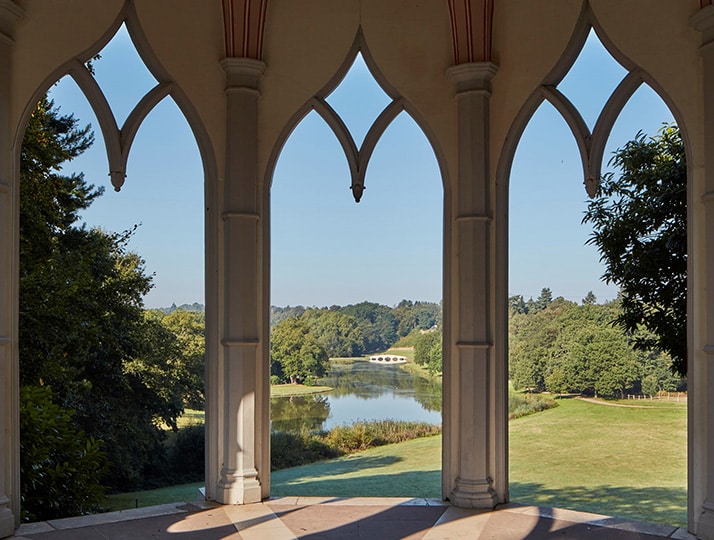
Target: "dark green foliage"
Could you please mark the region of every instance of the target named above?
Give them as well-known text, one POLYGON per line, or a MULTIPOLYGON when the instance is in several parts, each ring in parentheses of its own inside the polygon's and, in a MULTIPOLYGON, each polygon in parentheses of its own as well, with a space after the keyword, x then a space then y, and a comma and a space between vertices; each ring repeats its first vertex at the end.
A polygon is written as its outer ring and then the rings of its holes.
POLYGON ((519 314, 523 314, 527 313, 527 306, 525 301, 522 295, 515 295, 508 298, 509 315, 519 314))
POLYGON ((598 248, 606 269, 602 279, 621 288, 621 309, 615 321, 634 341, 635 348, 645 351, 656 348, 668 352, 672 359, 672 370, 684 376, 687 370, 686 305, 686 224, 687 214, 686 195, 687 177, 684 145, 678 127, 666 125, 656 137, 648 139, 641 133, 616 152, 611 163, 620 170, 619 176, 609 173, 603 177, 596 198, 589 203, 583 222, 592 224, 594 231, 589 242, 598 248))
POLYGON ((369 302, 364 302, 340 308, 340 312, 353 317, 359 322, 361 332, 364 338, 364 353, 367 354, 375 352, 387 350, 397 339, 397 331, 398 323, 392 311, 389 307, 380 304, 369 302))
POLYGON ((309 326, 312 334, 314 334, 320 344, 325 350, 330 358, 363 356, 365 348, 365 340, 357 320, 353 317, 337 311, 310 308, 304 312, 303 318, 309 326))
POLYGON ((205 467, 205 424, 196 424, 181 428, 176 432, 168 451, 168 460, 170 471, 170 484, 186 483, 203 480, 205 467))
POLYGON ((271 470, 278 470, 311 463, 325 459, 338 457, 344 454, 327 444, 320 435, 309 432, 290 433, 286 432, 271 432, 271 470))
POLYGON ((33 521, 54 519, 70 515, 80 515, 97 510, 104 496, 104 489, 99 482, 106 465, 106 455, 103 451, 101 443, 78 429, 72 420, 73 411, 61 408, 53 400, 53 394, 49 387, 25 386, 20 389, 21 448, 20 457, 22 521, 33 521))

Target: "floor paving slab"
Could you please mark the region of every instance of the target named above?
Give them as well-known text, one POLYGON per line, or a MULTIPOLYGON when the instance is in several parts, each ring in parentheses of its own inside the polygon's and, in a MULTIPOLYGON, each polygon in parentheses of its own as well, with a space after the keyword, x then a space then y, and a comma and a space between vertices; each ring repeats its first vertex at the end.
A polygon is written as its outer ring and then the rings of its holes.
POLYGON ((515 504, 504 505, 494 510, 465 509, 453 507, 439 500, 396 498, 284 497, 250 505, 224 506, 208 502, 168 505, 118 513, 83 517, 22 526, 11 540, 298 540, 481 540, 534 540, 555 538, 581 540, 651 540, 669 538, 680 540, 694 540, 685 530, 576 511, 515 504))

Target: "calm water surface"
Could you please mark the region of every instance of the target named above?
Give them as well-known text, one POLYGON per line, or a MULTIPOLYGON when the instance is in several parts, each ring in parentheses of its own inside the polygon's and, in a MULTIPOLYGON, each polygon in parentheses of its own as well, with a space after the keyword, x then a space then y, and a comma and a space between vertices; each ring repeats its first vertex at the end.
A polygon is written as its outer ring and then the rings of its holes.
POLYGON ((321 395, 271 398, 271 422, 273 430, 294 431, 306 428, 312 430, 328 430, 337 425, 351 423, 357 420, 379 420, 388 419, 429 422, 435 424, 441 424, 441 401, 442 391, 440 382, 416 376, 396 365, 380 365, 361 360, 350 363, 333 363, 327 377, 319 381, 320 385, 334 387, 330 393, 321 395))

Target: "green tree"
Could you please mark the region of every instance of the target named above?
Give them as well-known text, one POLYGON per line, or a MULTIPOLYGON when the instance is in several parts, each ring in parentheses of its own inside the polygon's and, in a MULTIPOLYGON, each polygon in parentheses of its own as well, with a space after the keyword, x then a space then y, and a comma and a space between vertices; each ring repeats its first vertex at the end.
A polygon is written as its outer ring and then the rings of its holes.
POLYGON ((597 299, 593 292, 589 291, 583 299, 581 303, 584 305, 593 305, 597 303, 597 299))
POLYGON ((527 306, 525 301, 522 295, 513 295, 508 298, 509 315, 522 314, 527 313, 527 306))
POLYGON ((649 139, 641 132, 632 140, 616 151, 611 163, 621 171, 617 176, 613 173, 606 174, 601 181, 596 198, 589 203, 583 222, 592 224, 594 230, 588 242, 598 248, 605 267, 603 279, 620 287, 621 309, 615 320, 627 334, 633 337, 635 347, 641 350, 660 349, 672 357, 672 369, 683 376, 687 372, 686 305, 686 193, 687 177, 684 145, 678 127, 666 125, 657 136, 649 139))
POLYGON ((442 339, 442 335, 440 331, 425 331, 418 336, 415 342, 414 349, 414 362, 428 368, 431 366, 434 361, 433 355, 436 354, 435 347, 441 344, 442 339))
POLYGON ((178 309, 165 316, 159 312, 152 311, 146 316, 156 320, 174 337, 175 343, 171 350, 174 356, 172 368, 173 377, 179 379, 182 392, 182 401, 186 407, 203 410, 205 403, 205 313, 197 311, 190 311, 178 309))
POLYGON ((512 316, 509 325, 509 376, 515 389, 529 389, 535 391, 545 391, 549 368, 552 364, 557 349, 556 342, 563 332, 563 315, 575 307, 574 303, 559 299, 550 303, 546 309, 530 311, 526 314, 516 314, 512 316))
POLYGON ((310 308, 305 312, 304 319, 309 325, 312 332, 330 357, 351 357, 364 355, 364 338, 358 321, 353 317, 337 311, 310 308))
POLYGON ((549 306, 553 301, 552 293, 551 289, 546 287, 542 289, 540 295, 535 301, 535 307, 536 311, 542 310, 549 306))
POLYGON ((45 97, 38 104, 28 124, 21 154, 20 195, 20 318, 19 318, 21 386, 51 386, 56 405, 75 412, 71 418, 78 431, 103 442, 110 468, 105 479, 113 489, 125 489, 137 486, 163 452, 161 423, 173 425, 182 407, 181 392, 172 376, 170 365, 153 340, 152 327, 144 317, 142 298, 151 288, 151 277, 145 274, 143 260, 126 248, 133 231, 116 234, 79 225, 79 212, 89 207, 103 191, 87 183, 81 174, 69 176, 61 174, 61 165, 81 154, 93 142, 89 128, 79 129, 77 120, 70 115, 62 115, 45 97))
POLYGON ((371 353, 385 350, 395 343, 398 337, 397 332, 397 322, 390 308, 383 305, 371 302, 364 302, 357 304, 343 307, 340 311, 345 314, 353 317, 358 321, 360 329, 365 341, 365 353, 371 353))
POLYGON ((325 350, 320 344, 314 334, 310 333, 310 327, 303 317, 286 319, 273 327, 271 335, 271 375, 276 375, 281 382, 288 381, 293 384, 300 382, 308 382, 324 375, 329 367, 329 358, 325 350))

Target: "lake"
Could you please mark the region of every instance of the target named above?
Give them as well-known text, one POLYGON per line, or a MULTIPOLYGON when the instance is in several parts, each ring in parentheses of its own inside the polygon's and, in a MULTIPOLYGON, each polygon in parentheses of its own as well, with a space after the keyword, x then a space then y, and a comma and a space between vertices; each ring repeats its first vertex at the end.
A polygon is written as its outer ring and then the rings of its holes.
POLYGON ((328 430, 338 425, 351 423, 357 420, 371 421, 389 419, 411 421, 420 421, 436 424, 441 424, 442 390, 440 381, 428 379, 411 373, 397 365, 384 365, 359 360, 349 362, 337 361, 332 363, 327 377, 319 380, 318 384, 333 387, 329 393, 313 395, 271 398, 271 426, 274 431, 328 430))

